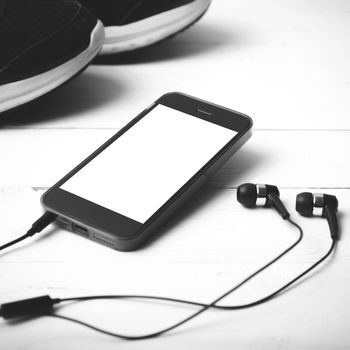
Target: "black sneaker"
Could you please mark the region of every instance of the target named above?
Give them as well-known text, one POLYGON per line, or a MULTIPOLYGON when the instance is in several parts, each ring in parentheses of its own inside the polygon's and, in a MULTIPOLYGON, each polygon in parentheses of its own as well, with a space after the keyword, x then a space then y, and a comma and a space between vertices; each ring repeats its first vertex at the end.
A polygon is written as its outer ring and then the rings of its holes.
POLYGON ((202 17, 210 5, 211 0, 123 0, 80 0, 81 3, 88 8, 104 23, 106 31, 106 39, 101 53, 106 54, 129 51, 150 45, 172 36, 190 26, 202 17))
POLYGON ((71 1, 56 2, 36 0, 0 0, 0 113, 10 110, 33 100, 60 86, 83 70, 99 52, 104 41, 104 29, 102 23, 92 14, 77 2, 71 1))

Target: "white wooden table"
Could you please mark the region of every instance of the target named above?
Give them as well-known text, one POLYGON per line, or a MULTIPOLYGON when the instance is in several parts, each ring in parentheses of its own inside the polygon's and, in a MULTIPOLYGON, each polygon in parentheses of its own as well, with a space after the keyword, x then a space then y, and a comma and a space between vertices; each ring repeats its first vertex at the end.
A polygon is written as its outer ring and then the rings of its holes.
MULTIPOLYGON (((161 231, 161 235, 143 249, 132 253, 117 252, 64 231, 50 229, 0 256, 0 302, 47 294, 58 297, 103 293, 163 295, 209 302, 275 255, 295 239, 297 232, 281 220, 273 210, 246 210, 235 201, 236 187, 243 182, 273 183, 280 187, 282 197, 295 218, 305 227, 305 239, 294 251, 265 273, 225 300, 222 304, 236 304, 251 301, 267 295, 307 267, 326 252, 331 242, 325 220, 300 218, 294 211, 295 194, 304 190, 336 194, 339 200, 342 237, 335 255, 314 273, 273 301, 255 308, 235 312, 209 311, 188 325, 161 338, 140 342, 120 341, 57 319, 43 318, 13 325, 0 321, 0 349, 136 349, 214 349, 348 349, 350 345, 350 264, 350 187, 348 151, 350 147, 350 2, 345 0, 214 0, 210 11, 196 26, 172 40, 134 55, 114 59, 90 68, 80 77, 63 88, 0 123, 0 201, 1 243, 21 235, 41 212, 39 198, 45 190, 145 107, 165 92, 182 91, 246 113, 254 119, 255 131, 252 139, 161 231)), ((63 307, 59 312, 92 322, 109 330, 137 334, 157 330, 193 312, 196 308, 138 302, 96 302, 63 307)))

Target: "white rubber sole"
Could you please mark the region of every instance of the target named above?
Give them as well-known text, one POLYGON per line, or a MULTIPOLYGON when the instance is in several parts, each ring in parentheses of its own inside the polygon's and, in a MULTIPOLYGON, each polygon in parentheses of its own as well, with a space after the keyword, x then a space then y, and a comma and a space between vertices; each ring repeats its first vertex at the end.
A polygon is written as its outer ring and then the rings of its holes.
POLYGON ((102 23, 99 20, 91 34, 90 44, 88 48, 77 56, 61 65, 51 70, 33 77, 0 86, 0 114, 29 102, 53 90, 66 82, 80 72, 83 68, 87 66, 99 52, 104 42, 105 36, 104 28, 102 23))
POLYGON ((203 15, 209 7, 211 0, 196 0, 188 4, 162 13, 137 22, 121 26, 112 26, 106 27, 106 38, 102 49, 101 54, 111 54, 133 50, 153 44, 181 31, 193 23, 203 15))

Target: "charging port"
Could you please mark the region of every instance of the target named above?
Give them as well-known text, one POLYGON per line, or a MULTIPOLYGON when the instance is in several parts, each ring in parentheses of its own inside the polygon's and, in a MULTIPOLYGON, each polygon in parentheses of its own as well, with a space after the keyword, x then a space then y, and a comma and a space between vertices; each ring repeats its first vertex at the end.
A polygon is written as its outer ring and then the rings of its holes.
POLYGON ((72 224, 72 230, 76 233, 82 235, 86 237, 89 237, 89 233, 87 229, 81 226, 74 224, 72 224))

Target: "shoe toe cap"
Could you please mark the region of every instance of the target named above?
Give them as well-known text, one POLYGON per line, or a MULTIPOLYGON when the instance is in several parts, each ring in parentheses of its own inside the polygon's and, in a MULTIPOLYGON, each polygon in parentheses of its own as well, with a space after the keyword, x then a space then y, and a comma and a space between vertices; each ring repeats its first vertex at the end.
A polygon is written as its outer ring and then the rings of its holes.
POLYGON ((0 43, 2 43, 1 38, 10 33, 11 42, 5 43, 8 49, 3 51, 5 57, 0 57, 0 68, 2 60, 2 69, 0 72, 0 84, 2 84, 25 79, 52 69, 68 61, 86 49, 90 43, 90 37, 93 30, 97 23, 96 17, 78 3, 73 1, 34 3, 36 2, 23 1, 17 1, 17 5, 24 5, 18 14, 9 12, 7 22, 0 34, 0 43), (26 16, 21 12, 27 8, 28 15, 26 16), (20 20, 24 18, 24 22, 20 20))
POLYGON ((152 1, 145 1, 139 2, 138 6, 135 6, 133 10, 128 13, 122 20, 121 25, 123 25, 142 20, 149 17, 174 9, 178 7, 186 5, 194 1, 195 0, 154 0, 152 1))

